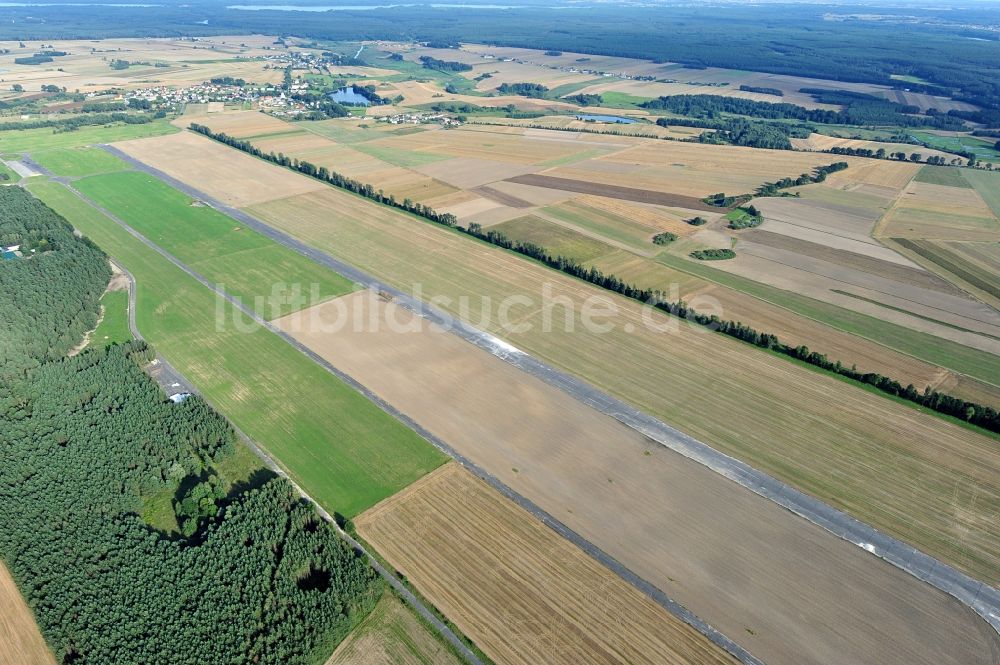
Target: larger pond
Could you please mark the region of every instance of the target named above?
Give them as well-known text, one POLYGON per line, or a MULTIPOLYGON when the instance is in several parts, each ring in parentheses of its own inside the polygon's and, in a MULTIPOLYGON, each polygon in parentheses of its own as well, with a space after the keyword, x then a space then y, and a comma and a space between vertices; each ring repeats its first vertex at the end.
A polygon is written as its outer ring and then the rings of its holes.
POLYGON ((580 120, 586 121, 612 123, 623 124, 633 124, 637 123, 637 120, 630 118, 617 116, 594 114, 579 114, 575 117, 580 120))
POLYGON ((354 91, 353 87, 345 87, 329 94, 329 98, 334 101, 343 104, 352 105, 369 106, 371 102, 364 96, 354 91))

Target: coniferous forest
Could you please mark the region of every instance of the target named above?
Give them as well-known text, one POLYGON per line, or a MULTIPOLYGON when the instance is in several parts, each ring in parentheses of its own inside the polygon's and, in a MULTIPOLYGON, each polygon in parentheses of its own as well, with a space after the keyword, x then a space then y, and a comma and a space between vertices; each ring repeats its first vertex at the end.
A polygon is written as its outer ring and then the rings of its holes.
POLYGON ((57 659, 67 663, 320 663, 376 602, 382 587, 375 574, 283 479, 264 473, 224 495, 201 499, 214 504, 184 535, 159 533, 140 518, 144 497, 174 491, 184 505, 182 488, 203 485, 238 444, 230 424, 196 396, 174 405, 141 368, 154 354, 142 341, 62 357, 96 320, 97 301, 109 278, 106 256, 88 240, 76 237, 63 219, 19 188, 0 188, 3 242, 31 242, 46 249, 0 263, 0 283, 6 295, 2 318, 4 391, 0 403, 0 555, 18 583, 57 659))

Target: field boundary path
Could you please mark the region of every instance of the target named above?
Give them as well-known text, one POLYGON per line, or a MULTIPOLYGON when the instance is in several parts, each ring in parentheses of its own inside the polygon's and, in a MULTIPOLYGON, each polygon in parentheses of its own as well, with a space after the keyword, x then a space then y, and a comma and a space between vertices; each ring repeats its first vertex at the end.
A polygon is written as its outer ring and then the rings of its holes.
MULTIPOLYGON (((489 333, 482 331, 270 226, 249 214, 227 205, 110 145, 101 145, 104 149, 137 168, 200 200, 282 244, 368 288, 390 294, 396 302, 420 316, 553 386, 661 444, 708 468, 921 580, 954 597, 979 615, 1000 634, 1000 591, 911 546, 868 525, 732 457, 726 455, 583 381, 550 366, 489 333)), ((665 594, 602 552, 604 563, 673 612, 677 603, 663 604, 665 594)), ((581 541, 590 545, 588 552, 601 551, 532 504, 531 512, 558 531, 574 533, 578 545, 581 541)), ((499 489, 506 486, 479 469, 476 473, 499 489)), ((471 468, 476 468, 441 442, 448 454, 471 468)), ((721 646, 718 630, 704 633, 721 646)), ((722 638, 742 652, 747 653, 727 638, 722 638)), ((681 618, 702 630, 697 624, 678 614, 681 618)), ((519 496, 507 487, 508 496, 519 496)), ((303 351, 315 359, 311 350, 303 351)))
MULTIPOLYGON (((320 516, 333 526, 339 536, 355 551, 366 558, 369 563, 389 585, 454 647, 467 663, 474 665, 485 665, 465 643, 412 593, 395 575, 383 566, 381 562, 340 526, 336 519, 291 478, 275 460, 234 424, 230 423, 240 438, 264 463, 272 472, 288 481, 300 496, 311 503, 320 516)), ((168 363, 161 355, 157 354, 154 378, 166 390, 177 382, 189 392, 198 393, 197 389, 179 372, 168 363)), ((135 318, 136 306, 136 280, 128 269, 119 263, 112 261, 128 279, 128 328, 136 340, 144 339, 136 324, 135 318)), ((68 188, 83 198, 74 188, 68 188)), ((116 218, 112 220, 127 227, 116 218)), ((95 204, 85 199, 91 206, 95 204)), ((180 267, 175 260, 171 262, 180 267)))

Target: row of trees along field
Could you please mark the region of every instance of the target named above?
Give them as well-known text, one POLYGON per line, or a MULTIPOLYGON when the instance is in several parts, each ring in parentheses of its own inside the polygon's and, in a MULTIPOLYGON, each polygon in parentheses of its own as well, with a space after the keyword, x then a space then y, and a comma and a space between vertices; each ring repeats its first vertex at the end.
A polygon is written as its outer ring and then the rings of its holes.
POLYGON ((206 501, 196 490, 200 486, 217 487, 216 468, 234 451, 235 435, 229 423, 196 396, 174 405, 140 368, 154 355, 142 341, 88 351, 70 359, 61 357, 95 321, 99 296, 110 276, 105 255, 88 240, 74 236, 67 222, 19 188, 0 188, 3 242, 22 242, 30 236, 48 239, 48 251, 0 263, 4 386, 0 410, 0 554, 19 585, 57 659, 65 663, 320 663, 375 603, 382 587, 371 570, 284 480, 265 473, 210 496, 212 510, 200 510, 188 537, 156 531, 140 518, 144 503, 152 496, 175 496, 180 514, 194 501, 203 509, 206 501))
POLYGON ((931 127, 945 129, 964 129, 964 124, 960 118, 945 114, 913 115, 919 113, 919 109, 861 93, 835 90, 813 89, 801 89, 822 103, 844 105, 842 110, 809 109, 795 104, 768 102, 716 95, 679 95, 660 97, 642 104, 643 108, 666 111, 694 118, 713 119, 724 113, 755 118, 793 120, 827 124, 862 125, 882 125, 912 127, 931 127))
MULTIPOLYGON (((372 186, 355 181, 311 164, 259 149, 248 141, 215 132, 203 125, 191 124, 191 129, 208 137, 262 159, 290 168, 382 203, 394 206, 433 222, 442 224, 494 245, 529 257, 555 269, 603 288, 650 305, 664 312, 696 322, 728 336, 796 359, 819 368, 873 387, 886 393, 966 421, 995 432, 1000 432, 1000 414, 995 408, 971 402, 928 388, 921 392, 913 385, 904 386, 894 379, 879 374, 863 372, 805 347, 795 347, 782 343, 775 334, 758 331, 739 322, 728 321, 697 312, 682 301, 670 302, 660 290, 642 288, 591 266, 586 266, 562 255, 553 255, 536 243, 515 241, 497 230, 484 230, 478 223, 470 223, 467 228, 457 227, 454 215, 436 212, 431 207, 406 200, 403 204, 372 186)), ((819 168, 814 178, 825 178, 827 174, 844 168, 842 162, 819 168)))

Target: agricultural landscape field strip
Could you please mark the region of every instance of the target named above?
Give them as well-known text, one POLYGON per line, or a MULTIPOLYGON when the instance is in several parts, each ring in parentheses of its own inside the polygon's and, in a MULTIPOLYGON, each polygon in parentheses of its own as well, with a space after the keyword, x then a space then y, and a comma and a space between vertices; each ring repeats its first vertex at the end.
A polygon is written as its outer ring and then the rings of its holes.
POLYGON ((177 128, 164 121, 155 121, 150 123, 119 126, 92 126, 82 127, 74 131, 54 133, 51 128, 27 129, 0 133, 0 153, 7 154, 50 149, 92 145, 101 142, 152 137, 172 134, 178 132, 177 128))
POLYGON ((306 178, 301 178, 281 169, 273 169, 257 159, 245 164, 241 159, 236 161, 242 168, 233 168, 234 151, 224 146, 201 138, 189 132, 183 132, 166 141, 119 142, 115 144, 133 156, 143 159, 155 159, 160 163, 168 162, 172 168, 182 171, 190 178, 215 191, 226 192, 219 198, 229 205, 250 205, 299 194, 323 189, 324 185, 306 178))
MULTIPOLYGON (((566 368, 726 451, 817 495, 854 515, 986 579, 996 579, 997 566, 989 561, 997 549, 988 543, 998 536, 980 528, 983 505, 971 497, 994 493, 995 446, 985 438, 859 390, 724 339, 682 332, 683 344, 663 345, 663 335, 642 328, 641 310, 623 302, 624 315, 618 322, 639 323, 640 330, 626 334, 622 325, 607 335, 541 333, 537 324, 532 332, 500 335, 560 367, 566 368), (742 425, 734 428, 716 420, 700 406, 723 399, 742 425), (886 449, 894 450, 895 473, 883 472, 886 449), (970 506, 958 513, 969 528, 954 526, 954 505, 970 506), (965 461, 972 451, 981 460, 969 465, 965 461), (662 389, 664 380, 675 387, 667 393, 662 389), (707 385, 700 376, 718 377, 707 385)), ((546 281, 576 302, 595 290, 497 250, 482 246, 345 193, 330 189, 252 209, 268 222, 405 288, 420 280, 428 294, 471 297, 474 306, 485 296, 497 303, 510 294, 531 293, 546 281), (433 269, 421 266, 428 255, 440 256, 433 269)), ((474 308, 467 316, 475 322, 482 311, 474 308)))
MULTIPOLYGON (((554 364, 568 370, 707 441, 813 493, 852 513, 980 575, 995 578, 997 567, 978 558, 995 549, 984 542, 973 546, 953 538, 953 502, 959 500, 973 508, 962 514, 978 523, 976 502, 969 500, 990 485, 991 473, 963 485, 997 463, 995 448, 987 439, 827 378, 725 340, 684 330, 668 345, 660 334, 643 328, 641 308, 611 297, 622 313, 614 330, 601 336, 581 331, 579 317, 575 334, 542 333, 539 313, 525 315, 522 321, 535 324, 527 333, 511 333, 487 324, 490 331, 554 364), (902 467, 888 477, 873 460, 885 458, 885 449, 892 449, 902 467), (720 421, 700 406, 724 402, 731 417, 720 421), (974 449, 986 457, 970 468, 959 460, 974 449), (640 328, 625 333, 624 322, 640 328), (945 451, 965 451, 959 458, 945 451)), ((280 228, 347 261, 362 266, 404 289, 419 281, 427 295, 448 295, 455 314, 460 296, 471 301, 470 321, 490 321, 480 306, 484 297, 497 304, 510 294, 524 294, 537 303, 539 284, 551 284, 554 296, 566 296, 577 306, 595 290, 489 247, 470 245, 468 241, 338 192, 332 191, 254 208, 254 213, 280 228), (419 268, 428 254, 439 257, 431 272, 419 268), (344 217, 332 220, 322 209, 339 209, 344 217)))
MULTIPOLYGON (((481 322, 483 297, 496 304, 511 294, 535 295, 540 284, 551 284, 554 295, 565 295, 578 309, 582 298, 598 293, 620 307, 619 326, 605 335, 583 331, 577 314, 575 334, 542 333, 537 312, 522 318, 537 325, 525 332, 508 333, 485 322, 481 325, 556 366, 564 368, 701 439, 985 580, 1000 579, 995 557, 998 534, 992 533, 982 501, 973 498, 996 494, 997 449, 990 439, 724 338, 683 330, 666 345, 662 334, 644 327, 642 309, 497 249, 485 246, 342 192, 329 189, 252 208, 252 212, 274 226, 407 290, 420 281, 426 294, 451 296, 453 313, 462 294, 472 301, 466 318, 481 322), (725 402, 729 417, 721 420, 701 407, 725 402), (897 467, 885 474, 884 460, 889 449, 897 467), (624 322, 639 328, 625 333, 624 322), (426 263, 427 256, 437 257, 432 267, 426 263), (963 506, 956 523, 955 506, 963 506)), ((172 163, 148 157, 184 181, 188 176, 172 163)), ((236 152, 233 160, 260 163, 236 152)), ((197 183, 209 191, 220 184, 197 183)))
POLYGON ((130 167, 124 162, 103 150, 95 147, 73 147, 30 152, 30 159, 50 172, 63 176, 84 176, 93 174, 126 170, 130 167))
POLYGON ((5 665, 55 665, 56 661, 41 633, 31 609, 25 601, 4 563, 0 560, 0 649, 5 665))
POLYGON ((709 205, 700 199, 693 197, 634 188, 537 174, 509 177, 508 182, 533 186, 638 202, 710 212, 718 212, 717 208, 709 205))
MULTIPOLYGON (((927 616, 950 616, 959 624, 979 619, 955 611, 954 601, 923 584, 692 461, 669 451, 559 390, 452 336, 441 334, 415 315, 370 293, 360 292, 280 320, 276 323, 350 373, 445 442, 728 635, 768 663, 836 649, 836 635, 846 631, 862 642, 867 629, 859 625, 827 630, 859 612, 845 607, 878 607, 887 600, 870 595, 873 588, 889 587, 907 595, 906 604, 930 603, 927 616), (741 543, 738 561, 709 557, 734 541, 741 543), (352 320, 367 322, 360 328, 334 325, 348 312, 352 320), (739 631, 753 625, 757 639, 748 640, 739 631)), ((900 611, 887 605, 873 610, 870 649, 899 631, 881 624, 900 611)))
POLYGON ((348 517, 378 502, 441 464, 445 458, 418 436, 269 331, 249 321, 228 304, 219 305, 212 293, 96 210, 85 205, 66 188, 54 183, 37 183, 31 190, 129 269, 138 281, 136 322, 148 340, 240 428, 269 451, 301 486, 323 505, 348 517), (225 318, 218 326, 217 314, 225 318))
POLYGON ((353 288, 350 282, 249 229, 236 225, 225 215, 180 193, 149 175, 133 171, 93 176, 73 182, 74 188, 127 222, 138 231, 252 307, 265 318, 272 318, 348 292, 353 288))
POLYGON ((665 663, 686 664, 733 663, 731 658, 693 630, 457 464, 450 463, 358 517, 358 531, 375 546, 497 663, 530 665, 541 662, 560 664, 665 663))

